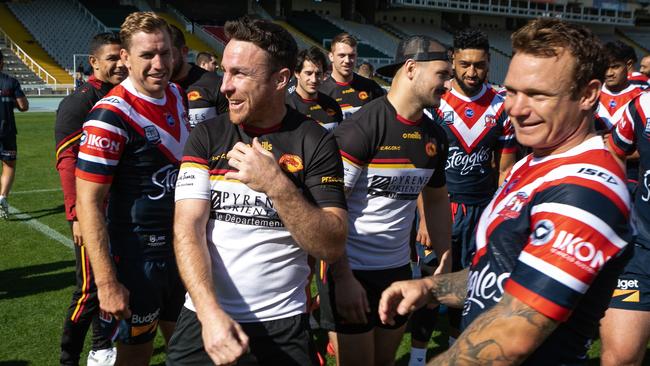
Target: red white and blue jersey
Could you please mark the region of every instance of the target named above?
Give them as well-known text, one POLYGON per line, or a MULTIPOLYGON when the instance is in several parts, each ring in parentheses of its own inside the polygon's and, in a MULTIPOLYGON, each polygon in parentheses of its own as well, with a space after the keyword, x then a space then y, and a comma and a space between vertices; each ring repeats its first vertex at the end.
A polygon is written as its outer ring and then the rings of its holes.
POLYGON ((603 315, 615 286, 617 276, 624 264, 619 255, 631 239, 629 223, 631 204, 623 171, 605 146, 601 137, 593 137, 566 152, 538 158, 529 155, 516 164, 481 216, 475 234, 477 250, 470 267, 467 296, 463 311, 463 327, 467 326, 477 317, 500 301, 505 292, 542 314, 561 323, 536 352, 527 360, 526 364, 554 365, 574 362, 585 355, 589 339, 596 333, 599 320, 603 315))
POLYGON ((641 89, 646 89, 650 87, 650 78, 648 78, 645 74, 638 72, 633 72, 628 74, 628 80, 631 84, 643 88, 641 89))
POLYGON ((621 118, 627 104, 635 97, 643 92, 643 89, 638 86, 630 84, 624 89, 617 93, 612 92, 605 86, 602 87, 598 106, 594 118, 596 130, 601 131, 610 131, 621 118))
POLYGON ((440 125, 446 133, 449 144, 449 149, 446 165, 446 179, 451 201, 474 205, 484 205, 488 203, 497 187, 498 173, 492 164, 495 155, 514 153, 516 149, 516 143, 513 129, 504 107, 504 96, 489 85, 485 83, 480 92, 473 97, 467 97, 452 89, 443 95, 440 107, 433 110, 433 113, 426 111, 436 123, 440 125))
POLYGON ((127 78, 96 103, 86 119, 81 137, 76 172, 78 178, 92 182, 111 185, 107 218, 109 230, 136 231, 141 229, 152 230, 169 230, 173 223, 174 189, 184 146, 190 131, 189 122, 179 87, 170 83, 161 99, 150 98, 139 93, 132 84, 131 79, 127 78))
POLYGON ((629 155, 638 150, 640 156, 639 163, 639 182, 635 196, 635 217, 637 224, 638 235, 635 241, 650 250, 650 127, 650 94, 644 92, 629 103, 621 119, 611 134, 609 144, 620 156, 629 155))

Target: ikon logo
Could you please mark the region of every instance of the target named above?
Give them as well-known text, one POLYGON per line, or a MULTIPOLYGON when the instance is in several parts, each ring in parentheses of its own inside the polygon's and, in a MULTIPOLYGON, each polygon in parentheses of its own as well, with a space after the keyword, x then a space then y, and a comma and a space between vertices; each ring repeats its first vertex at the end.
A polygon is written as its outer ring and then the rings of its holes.
POLYGON ((91 146, 114 153, 119 153, 120 149, 120 142, 112 140, 106 137, 99 136, 91 133, 87 135, 85 131, 82 136, 80 144, 85 145, 91 146))

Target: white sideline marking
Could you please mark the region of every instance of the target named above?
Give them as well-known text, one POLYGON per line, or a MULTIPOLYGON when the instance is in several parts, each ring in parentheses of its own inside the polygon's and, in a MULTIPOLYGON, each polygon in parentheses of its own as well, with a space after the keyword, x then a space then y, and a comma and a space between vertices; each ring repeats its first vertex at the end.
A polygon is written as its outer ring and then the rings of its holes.
POLYGON ((36 219, 27 214, 22 213, 17 209, 9 205, 9 212, 15 216, 15 217, 27 221, 22 221, 22 222, 52 239, 58 242, 71 249, 74 249, 74 244, 71 239, 61 234, 57 231, 42 223, 36 219))
POLYGON ((12 195, 17 194, 28 194, 35 193, 54 192, 61 191, 61 188, 55 188, 51 189, 41 189, 22 191, 17 191, 11 192, 12 195))

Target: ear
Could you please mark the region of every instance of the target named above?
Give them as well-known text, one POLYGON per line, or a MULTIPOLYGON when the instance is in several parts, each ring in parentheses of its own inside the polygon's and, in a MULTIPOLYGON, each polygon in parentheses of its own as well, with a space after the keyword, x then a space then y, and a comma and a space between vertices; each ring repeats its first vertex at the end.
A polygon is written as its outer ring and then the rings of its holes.
POLYGON ((89 63, 93 69, 98 69, 99 67, 99 61, 96 56, 92 55, 89 55, 88 59, 89 63))
POLYGON ((277 72, 275 77, 276 87, 277 90, 281 90, 285 89, 289 82, 291 77, 291 71, 287 68, 283 68, 277 72))
POLYGON ((334 58, 332 52, 330 52, 329 51, 328 56, 330 63, 334 62, 334 58))
POLYGON ((130 56, 127 50, 123 48, 121 48, 120 51, 120 56, 122 63, 126 66, 129 71, 131 70, 130 57, 130 56))
POLYGON ((580 108, 583 110, 587 110, 591 111, 598 102, 602 86, 602 82, 595 79, 590 81, 584 89, 580 97, 580 108))
POLYGON ((416 74, 417 67, 417 63, 414 60, 408 59, 405 63, 403 67, 404 74, 411 80, 415 78, 416 74))

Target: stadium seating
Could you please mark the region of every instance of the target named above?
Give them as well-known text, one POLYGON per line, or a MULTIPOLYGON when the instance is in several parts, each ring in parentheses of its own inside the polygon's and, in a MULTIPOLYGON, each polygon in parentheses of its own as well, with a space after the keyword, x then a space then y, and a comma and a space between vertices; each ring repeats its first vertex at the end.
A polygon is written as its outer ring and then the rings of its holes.
POLYGON ((120 1, 92 0, 81 0, 81 3, 98 19, 107 27, 113 30, 118 30, 126 17, 132 12, 139 11, 136 7, 129 5, 120 5, 120 1))
POLYGON ((638 29, 632 30, 622 29, 618 29, 623 35, 627 37, 644 49, 644 55, 650 53, 650 33, 646 30, 638 29))
POLYGON ((107 30, 102 26, 78 3, 64 0, 33 0, 26 2, 7 2, 9 8, 29 31, 40 45, 55 59, 57 63, 69 71, 73 71, 73 54, 87 54, 88 45, 93 35, 107 30))
POLYGON ((7 46, 4 39, 0 37, 0 52, 2 52, 4 58, 3 61, 4 65, 2 71, 3 72, 17 79, 23 87, 36 84, 43 84, 44 82, 21 61, 7 46))
POLYGON ((72 76, 59 65, 35 40, 35 39, 21 23, 16 18, 12 12, 8 9, 4 3, 0 3, 0 17, 2 20, 0 27, 17 45, 57 80, 58 84, 74 84, 72 76))

